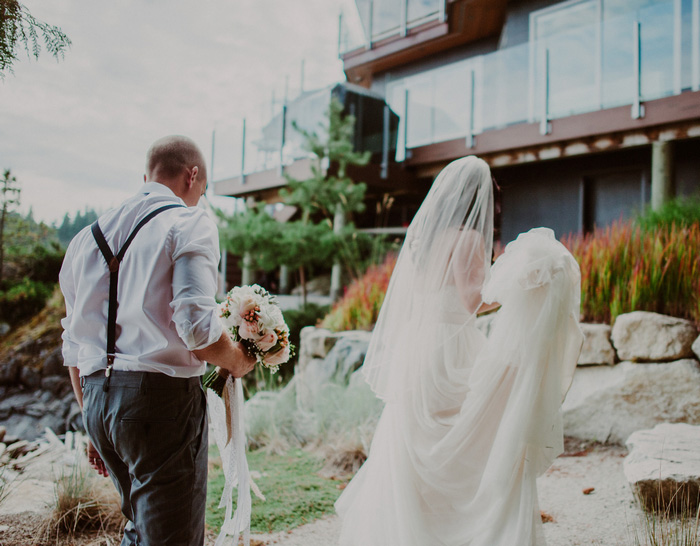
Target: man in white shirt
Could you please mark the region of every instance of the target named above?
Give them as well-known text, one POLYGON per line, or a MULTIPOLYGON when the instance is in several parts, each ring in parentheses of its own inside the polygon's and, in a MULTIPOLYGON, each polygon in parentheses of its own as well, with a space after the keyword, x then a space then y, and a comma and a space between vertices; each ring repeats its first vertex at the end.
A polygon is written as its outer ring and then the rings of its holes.
POLYGON ((207 361, 228 370, 237 378, 252 370, 255 362, 239 343, 232 342, 219 321, 215 297, 219 251, 217 227, 203 209, 196 207, 207 186, 206 165, 200 149, 187 137, 171 136, 156 141, 148 151, 144 188, 117 208, 102 215, 95 226, 82 230, 68 246, 59 281, 66 301, 66 317, 63 321, 63 354, 89 437, 88 456, 91 465, 102 475, 110 475, 122 497, 122 509, 129 521, 121 546, 199 546, 203 545, 207 463, 206 401, 200 382, 207 361))

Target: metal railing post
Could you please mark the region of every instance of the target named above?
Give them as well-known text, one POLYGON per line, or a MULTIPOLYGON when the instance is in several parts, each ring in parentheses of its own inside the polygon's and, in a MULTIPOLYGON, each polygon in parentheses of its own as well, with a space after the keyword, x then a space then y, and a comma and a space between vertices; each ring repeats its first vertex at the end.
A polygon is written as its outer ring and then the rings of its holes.
POLYGON ((473 69, 470 69, 468 78, 469 98, 468 114, 469 114, 467 135, 466 140, 466 145, 467 149, 474 148, 475 144, 474 131, 475 96, 475 73, 473 69))
POLYGON ((212 149, 211 154, 211 158, 209 174, 209 180, 213 181, 214 179, 214 170, 215 148, 215 130, 213 130, 212 133, 212 143, 211 145, 212 149))
POLYGON ((374 1, 370 0, 368 4, 369 13, 368 16, 367 37, 366 40, 366 49, 370 50, 373 46, 373 25, 374 5, 374 1))
POLYGON ((341 10, 338 17, 338 44, 337 48, 338 58, 341 58, 343 50, 342 43, 343 18, 343 14, 341 10))
POLYGON ((286 102, 282 105, 281 122, 281 135, 279 153, 279 161, 278 174, 280 177, 283 176, 284 169, 283 154, 283 150, 285 143, 286 131, 286 127, 287 107, 286 102))
POLYGON ((644 117, 644 107, 641 100, 641 86, 642 82, 641 65, 641 23, 635 20, 634 25, 634 72, 635 84, 633 102, 631 115, 632 119, 639 119, 644 117))
POLYGON ((381 179, 387 179, 388 177, 389 160, 390 118, 390 107, 385 103, 383 114, 382 148, 382 158, 380 176, 381 179))
POLYGON ((246 183, 245 165, 246 145, 246 118, 243 118, 242 133, 241 158, 241 183, 242 185, 246 183))
POLYGON ((700 90, 700 0, 693 0, 692 9, 692 90, 696 91, 700 90))
POLYGON ((400 34, 403 38, 407 35, 408 19, 408 4, 409 0, 402 0, 401 6, 400 34))
POLYGON ((404 115, 403 138, 403 160, 405 161, 408 156, 408 147, 407 143, 408 131, 409 104, 409 91, 407 88, 405 91, 404 115))
POLYGON ((550 55, 549 48, 545 48, 544 53, 544 58, 543 63, 544 71, 542 99, 542 110, 540 124, 540 135, 547 135, 551 133, 551 124, 549 118, 550 88, 550 55))

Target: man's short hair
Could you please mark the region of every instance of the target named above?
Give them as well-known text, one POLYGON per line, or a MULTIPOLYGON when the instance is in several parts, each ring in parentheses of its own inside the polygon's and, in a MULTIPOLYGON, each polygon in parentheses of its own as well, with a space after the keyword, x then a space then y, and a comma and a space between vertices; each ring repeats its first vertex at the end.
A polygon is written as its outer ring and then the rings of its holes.
POLYGON ((172 135, 160 139, 153 143, 147 153, 146 170, 149 180, 156 171, 159 175, 169 178, 174 178, 180 175, 185 169, 198 166, 200 175, 206 178, 207 174, 205 160, 197 145, 190 138, 179 135, 172 135))

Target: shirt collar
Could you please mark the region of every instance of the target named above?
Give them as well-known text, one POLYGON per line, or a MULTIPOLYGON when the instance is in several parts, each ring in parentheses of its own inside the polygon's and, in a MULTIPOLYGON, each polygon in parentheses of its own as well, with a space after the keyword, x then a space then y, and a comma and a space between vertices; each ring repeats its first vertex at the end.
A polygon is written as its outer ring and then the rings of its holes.
POLYGON ((146 194, 153 193, 163 195, 171 196, 181 201, 183 200, 175 195, 173 191, 168 187, 163 184, 155 181, 152 181, 144 183, 141 193, 146 194))

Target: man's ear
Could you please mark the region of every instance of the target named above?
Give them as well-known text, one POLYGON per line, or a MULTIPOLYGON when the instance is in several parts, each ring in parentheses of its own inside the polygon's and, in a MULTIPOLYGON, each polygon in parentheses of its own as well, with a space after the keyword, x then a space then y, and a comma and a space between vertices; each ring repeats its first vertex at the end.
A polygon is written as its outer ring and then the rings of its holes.
POLYGON ((198 166, 194 166, 191 170, 192 171, 188 170, 187 184, 188 188, 191 188, 194 184, 195 183, 198 172, 198 166))

